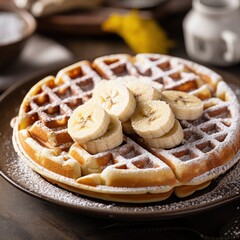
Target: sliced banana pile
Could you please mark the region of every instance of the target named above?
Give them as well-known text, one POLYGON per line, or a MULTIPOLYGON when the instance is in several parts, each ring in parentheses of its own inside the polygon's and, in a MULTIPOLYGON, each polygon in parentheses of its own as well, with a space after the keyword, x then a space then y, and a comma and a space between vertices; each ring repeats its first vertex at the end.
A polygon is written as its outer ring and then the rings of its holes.
POLYGON ((86 149, 89 153, 94 154, 108 150, 116 147, 120 145, 123 140, 123 136, 121 123, 119 119, 113 115, 109 115, 101 106, 91 99, 84 104, 75 109, 72 114, 68 122, 68 132, 74 141, 86 149))
POLYGON ((152 81, 146 77, 138 77, 128 76, 126 77, 120 77, 114 80, 103 80, 94 89, 92 99, 75 109, 68 122, 68 132, 74 141, 86 149, 89 153, 94 154, 114 148, 120 145, 123 140, 123 131, 127 134, 137 134, 142 137, 149 146, 155 148, 171 148, 180 144, 184 138, 183 130, 178 120, 193 120, 198 118, 202 115, 203 109, 203 103, 199 98, 184 92, 163 90, 162 85, 152 81))

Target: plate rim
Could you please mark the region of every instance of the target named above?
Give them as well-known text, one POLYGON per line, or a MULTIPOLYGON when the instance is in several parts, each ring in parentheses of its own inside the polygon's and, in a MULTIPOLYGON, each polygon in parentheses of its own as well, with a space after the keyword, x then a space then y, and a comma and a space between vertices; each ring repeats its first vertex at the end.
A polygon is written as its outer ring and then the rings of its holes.
MULTIPOLYGON (((240 199, 240 196, 235 196, 229 197, 223 201, 218 199, 215 203, 208 204, 201 207, 194 206, 194 208, 189 210, 182 210, 163 212, 163 215, 160 214, 160 212, 142 212, 140 213, 136 211, 132 216, 132 212, 126 211, 119 211, 109 212, 100 208, 95 207, 94 209, 90 209, 89 207, 85 207, 73 205, 69 203, 65 203, 55 199, 35 193, 28 190, 19 184, 18 184, 8 176, 0 170, 1 175, 3 178, 5 180, 13 186, 24 193, 39 200, 44 201, 59 207, 64 207, 68 209, 73 211, 77 210, 78 212, 87 216, 93 216, 97 218, 112 219, 126 220, 131 221, 133 220, 144 221, 171 219, 181 218, 184 213, 184 216, 188 216, 197 214, 205 212, 209 210, 212 210, 225 205, 233 202, 236 200, 240 199)), ((94 200, 98 201, 98 199, 91 199, 94 200)), ((57 188, 58 186, 53 185, 57 188)), ((85 198, 89 197, 83 196, 85 198)), ((82 197, 81 195, 78 197, 82 197)))

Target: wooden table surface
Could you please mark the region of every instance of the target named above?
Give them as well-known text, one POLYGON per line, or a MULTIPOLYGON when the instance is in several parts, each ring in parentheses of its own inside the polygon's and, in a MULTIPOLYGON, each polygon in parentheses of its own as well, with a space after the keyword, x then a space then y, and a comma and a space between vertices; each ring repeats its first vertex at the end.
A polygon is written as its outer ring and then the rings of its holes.
MULTIPOLYGON (((0 239, 4 240, 10 239, 15 240, 22 239, 26 240, 31 239, 56 239, 60 240, 71 239, 161 239, 202 239, 194 232, 189 232, 184 228, 191 228, 209 236, 220 236, 221 232, 231 220, 240 215, 240 201, 235 201, 230 203, 204 212, 174 219, 168 219, 156 221, 140 222, 126 222, 115 220, 111 220, 89 217, 35 198, 24 193, 14 187, 2 178, 0 178, 0 239)), ((57 35, 52 34, 47 36, 54 39, 69 49, 75 56, 77 60, 86 59, 93 59, 98 56, 115 53, 133 53, 122 40, 116 37, 105 37, 57 35)), ((183 43, 181 24, 184 13, 178 15, 163 19, 161 23, 167 31, 172 39, 175 39, 177 44, 170 54, 179 57, 188 58, 183 43)), ((240 83, 240 64, 231 67, 218 69, 232 75, 240 83)))

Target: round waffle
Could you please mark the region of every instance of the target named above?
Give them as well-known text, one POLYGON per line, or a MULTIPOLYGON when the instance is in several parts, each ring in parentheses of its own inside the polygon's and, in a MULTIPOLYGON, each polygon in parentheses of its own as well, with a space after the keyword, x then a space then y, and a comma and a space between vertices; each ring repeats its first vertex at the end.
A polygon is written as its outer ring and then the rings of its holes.
POLYGON ((121 54, 105 56, 96 59, 92 62, 82 61, 61 70, 56 77, 49 76, 39 82, 31 88, 25 97, 20 107, 19 114, 14 123, 13 140, 14 146, 20 157, 25 159, 29 166, 49 181, 71 191, 96 198, 124 202, 150 202, 163 200, 169 197, 173 191, 180 197, 188 196, 197 190, 208 186, 211 180, 224 173, 238 161, 240 153, 240 122, 239 105, 235 95, 219 75, 207 68, 186 60, 158 54, 140 54, 133 56, 121 54), (196 120, 180 120, 184 133, 184 138, 181 144, 169 150, 150 148, 141 137, 133 134, 125 135, 123 143, 114 149, 95 154, 91 154, 74 142, 69 135, 67 129, 67 123, 74 109, 91 98, 94 87, 103 79, 111 80, 125 75, 138 76, 147 76, 156 84, 162 84, 164 89, 184 91, 194 95, 201 99, 204 104, 204 110, 202 116, 196 120))

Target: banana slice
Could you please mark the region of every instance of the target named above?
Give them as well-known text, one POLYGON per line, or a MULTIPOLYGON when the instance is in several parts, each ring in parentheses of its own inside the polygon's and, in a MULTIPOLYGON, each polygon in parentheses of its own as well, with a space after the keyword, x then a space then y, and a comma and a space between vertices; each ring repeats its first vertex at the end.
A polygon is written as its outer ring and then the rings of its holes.
POLYGON ((193 120, 198 118, 202 115, 203 109, 203 103, 200 99, 193 95, 184 92, 178 91, 168 90, 170 91, 163 91, 162 94, 162 100, 167 102, 170 106, 172 109, 174 113, 176 118, 182 120, 193 120))
POLYGON ((119 81, 126 85, 128 89, 132 92, 138 103, 139 102, 144 102, 153 100, 157 100, 161 98, 161 93, 162 85, 157 83, 158 82, 153 82, 150 78, 144 77, 137 77, 139 78, 132 76, 127 76, 125 77, 121 77, 117 79, 119 81))
POLYGON ((145 140, 150 147, 156 148, 160 148, 167 149, 172 148, 178 145, 182 142, 184 135, 183 130, 178 120, 175 120, 175 123, 173 127, 169 132, 162 136, 163 137, 157 138, 145 139, 145 140))
POLYGON ((118 118, 112 115, 111 117, 109 126, 106 133, 101 137, 99 138, 85 143, 82 147, 89 152, 89 153, 94 154, 112 149, 118 146, 122 143, 123 139, 123 136, 121 123, 118 119, 118 118))
POLYGON ((110 122, 110 115, 100 106, 96 103, 91 100, 89 100, 89 101, 78 107, 74 110, 68 122, 68 132, 74 141, 81 145, 82 144, 86 142, 100 137, 105 134, 108 128, 108 126, 110 122))
POLYGON ((94 90, 93 94, 93 98, 110 114, 115 116, 118 117, 121 122, 124 122, 128 120, 133 113, 135 109, 136 105, 136 101, 133 95, 128 89, 128 88, 119 82, 117 81, 103 81, 98 84, 94 90))
POLYGON ((175 120, 174 114, 168 104, 162 101, 154 100, 156 101, 151 101, 146 104, 142 104, 138 105, 136 110, 132 116, 131 119, 131 123, 133 128, 136 132, 139 135, 144 138, 157 138, 162 136, 169 131, 173 127, 175 120))

